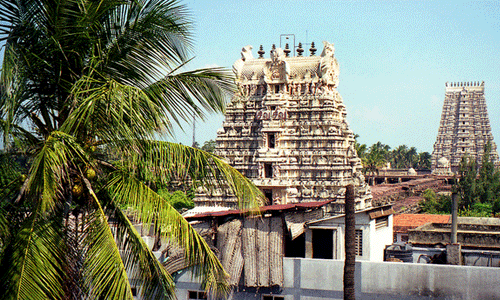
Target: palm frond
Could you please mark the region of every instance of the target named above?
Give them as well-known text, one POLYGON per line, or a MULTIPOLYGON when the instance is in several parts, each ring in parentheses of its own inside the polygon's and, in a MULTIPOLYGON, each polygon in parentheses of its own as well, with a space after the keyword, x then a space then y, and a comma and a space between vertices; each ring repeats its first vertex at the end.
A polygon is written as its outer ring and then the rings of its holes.
POLYGON ((40 203, 42 211, 46 211, 51 209, 55 206, 57 199, 59 199, 63 189, 63 183, 68 183, 67 179, 69 170, 69 164, 73 159, 77 158, 84 162, 88 160, 84 151, 76 142, 75 138, 62 132, 54 131, 47 139, 44 145, 35 157, 27 179, 27 187, 26 191, 31 197, 27 197, 36 203, 40 203))
POLYGON ((2 255, 0 283, 0 291, 6 299, 61 299, 63 295, 64 265, 65 246, 60 235, 60 222, 49 215, 43 213, 40 204, 21 224, 16 233, 10 237, 10 243, 7 243, 2 255))
POLYGON ((169 142, 161 141, 141 140, 139 151, 135 151, 130 149, 122 149, 120 154, 124 158, 123 163, 133 172, 137 174, 140 172, 144 175, 144 180, 166 184, 173 180, 179 180, 185 182, 191 181, 195 185, 202 185, 210 189, 215 187, 231 191, 238 199, 239 205, 241 209, 254 209, 262 205, 267 201, 260 190, 246 177, 215 155, 196 148, 169 142))
POLYGON ((175 285, 171 276, 148 248, 145 242, 125 214, 110 201, 107 208, 115 221, 115 237, 119 245, 123 252, 122 255, 127 270, 134 270, 133 277, 140 286, 141 298, 146 300, 151 299, 175 299, 175 285))
POLYGON ((94 210, 88 213, 85 217, 85 231, 84 244, 87 245, 82 271, 83 284, 92 299, 133 299, 129 280, 122 260, 111 230, 110 225, 98 199, 92 189, 88 181, 85 182, 93 201, 94 210))
POLYGON ((75 87, 76 107, 60 129, 66 132, 76 134, 92 127, 92 133, 99 141, 110 142, 110 146, 119 147, 133 147, 137 139, 152 138, 155 132, 168 125, 168 120, 163 118, 161 109, 140 89, 130 86, 121 84, 113 80, 97 80, 90 77, 84 77, 75 87))
MULTIPOLYGON (((189 32, 191 25, 187 11, 184 5, 179 5, 177 1, 165 0, 140 0, 117 6, 108 16, 102 28, 96 35, 100 37, 99 41, 105 43, 99 45, 101 60, 108 62, 102 69, 109 77, 117 80, 122 83, 138 86, 139 82, 143 84, 160 77, 162 73, 168 72, 187 59, 187 48, 191 44, 189 32)), ((145 88, 145 84, 139 87, 145 88)))
POLYGON ((207 112, 224 112, 225 105, 229 94, 234 91, 233 78, 226 69, 218 68, 207 68, 193 71, 179 72, 175 70, 160 80, 144 89, 144 92, 163 109, 165 115, 179 124, 181 120, 188 121, 195 115, 203 120, 205 115, 201 107, 207 112))
POLYGON ((112 197, 116 205, 122 205, 132 207, 138 214, 138 221, 142 221, 145 225, 153 223, 158 230, 157 234, 169 241, 174 245, 178 245, 185 250, 185 258, 188 266, 193 266, 195 276, 200 277, 205 288, 209 291, 216 294, 222 293, 223 294, 228 291, 227 276, 220 262, 204 240, 191 226, 169 203, 148 187, 127 172, 115 171, 106 189, 112 197))

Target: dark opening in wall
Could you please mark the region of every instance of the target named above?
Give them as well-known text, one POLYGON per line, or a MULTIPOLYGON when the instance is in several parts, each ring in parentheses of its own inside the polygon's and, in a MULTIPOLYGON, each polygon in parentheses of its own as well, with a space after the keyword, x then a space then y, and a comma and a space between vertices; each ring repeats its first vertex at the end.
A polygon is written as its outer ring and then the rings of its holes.
POLYGON ((268 133, 268 140, 267 138, 268 144, 268 148, 273 149, 275 148, 275 133, 268 133))
POLYGON ((327 229, 312 229, 312 246, 313 258, 333 259, 333 230, 327 229))
POLYGON ((266 163, 264 164, 265 178, 272 178, 273 176, 273 167, 271 163, 266 163))
POLYGON ((297 237, 293 240, 292 240, 290 235, 289 234, 285 235, 285 257, 296 257, 305 258, 305 234, 303 233, 297 237))
POLYGON ((271 204, 272 204, 272 200, 273 196, 272 190, 266 189, 267 190, 263 190, 264 196, 268 199, 268 203, 271 204))

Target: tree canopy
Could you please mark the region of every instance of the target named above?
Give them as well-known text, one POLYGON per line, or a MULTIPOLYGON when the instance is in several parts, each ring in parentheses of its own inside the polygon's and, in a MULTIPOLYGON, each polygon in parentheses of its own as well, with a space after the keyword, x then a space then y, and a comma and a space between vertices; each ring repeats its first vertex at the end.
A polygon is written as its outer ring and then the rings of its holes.
MULTIPOLYGON (((453 186, 453 190, 459 194, 459 200, 458 207, 459 215, 463 216, 486 217, 491 217, 500 213, 500 171, 495 165, 491 157, 491 143, 486 143, 483 154, 479 164, 467 154, 463 156, 459 166, 456 183, 453 186)), ((451 199, 449 196, 437 195, 431 190, 426 190, 423 195, 425 200, 420 203, 420 207, 424 212, 431 213, 451 213, 451 199)))
POLYGON ((151 225, 157 235, 185 249, 187 264, 192 266, 195 276, 201 276, 207 290, 214 293, 227 291, 226 275, 215 255, 205 242, 168 202, 151 187, 153 182, 167 185, 173 181, 186 181, 211 187, 224 182, 240 200, 242 206, 257 206, 264 198, 260 192, 248 179, 213 155, 198 149, 156 140, 172 132, 172 123, 191 119, 193 115, 203 119, 205 112, 220 112, 224 109, 226 93, 232 90, 231 77, 223 70, 218 68, 183 71, 190 59, 191 35, 191 20, 187 9, 174 0, 19 0, 0 0, 0 40, 5 42, 0 78, 0 130, 3 137, 2 170, 12 170, 11 174, 2 174, 0 192, 0 293, 7 299, 132 299, 132 285, 139 285, 143 299, 175 298, 172 278, 148 248, 133 225, 133 221, 151 225), (119 207, 127 207, 135 210, 135 220, 129 219, 119 207), (20 159, 25 159, 25 170, 13 168, 20 159))
MULTIPOLYGON (((391 150, 391 147, 380 142, 380 141, 374 144, 369 147, 365 144, 361 144, 356 141, 355 146, 358 156, 362 161, 365 173, 374 174, 382 167, 390 163, 391 169, 407 169, 411 168, 418 169, 431 169, 431 154, 428 152, 418 152, 415 147, 409 147, 405 145, 401 145, 396 148, 391 150)), ((357 139, 360 136, 356 135, 357 139)))

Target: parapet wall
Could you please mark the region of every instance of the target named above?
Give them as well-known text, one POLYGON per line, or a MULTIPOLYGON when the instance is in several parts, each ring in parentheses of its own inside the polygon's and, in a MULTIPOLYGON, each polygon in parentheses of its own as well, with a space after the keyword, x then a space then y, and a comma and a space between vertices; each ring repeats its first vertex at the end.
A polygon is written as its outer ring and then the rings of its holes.
MULTIPOLYGON (((358 261, 356 265, 355 280, 356 299, 383 299, 387 300, 406 299, 418 300, 431 299, 467 299, 471 300, 488 299, 500 299, 500 291, 497 284, 500 277, 500 268, 488 267, 476 267, 403 263, 358 261)), ((343 273, 344 261, 338 260, 291 258, 284 258, 284 286, 280 287, 255 289, 241 288, 228 298, 241 300, 254 299, 262 299, 259 295, 268 294, 283 296, 287 299, 305 299, 310 300, 343 299, 343 273)), ((183 274, 177 282, 179 300, 186 294, 188 289, 195 289, 200 286, 189 282, 190 274, 183 274)))

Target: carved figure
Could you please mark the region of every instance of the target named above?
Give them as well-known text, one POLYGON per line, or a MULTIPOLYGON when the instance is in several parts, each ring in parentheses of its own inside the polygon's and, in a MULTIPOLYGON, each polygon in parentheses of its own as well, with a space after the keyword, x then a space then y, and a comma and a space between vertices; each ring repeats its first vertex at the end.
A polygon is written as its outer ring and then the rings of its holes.
POLYGON ((270 54, 271 58, 273 64, 277 64, 283 61, 284 60, 286 56, 283 50, 284 49, 278 48, 271 50, 270 54))
POLYGON ((254 58, 253 57, 252 51, 253 47, 250 45, 246 45, 248 46, 243 47, 241 53, 242 58, 240 58, 244 61, 246 61, 254 58))
POLYGON ((294 187, 290 187, 286 189, 287 196, 290 197, 297 197, 298 193, 298 192, 297 188, 294 187))

